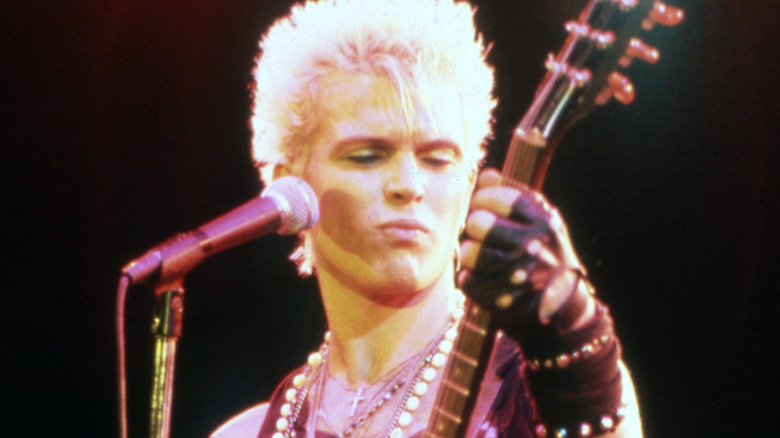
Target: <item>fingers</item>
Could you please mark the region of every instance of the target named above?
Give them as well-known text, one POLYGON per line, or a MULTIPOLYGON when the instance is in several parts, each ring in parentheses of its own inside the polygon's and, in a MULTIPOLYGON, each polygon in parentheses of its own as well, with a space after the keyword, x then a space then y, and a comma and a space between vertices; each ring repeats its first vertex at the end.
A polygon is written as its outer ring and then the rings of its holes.
POLYGON ((580 275, 577 270, 568 269, 558 273, 552 278, 548 287, 549 292, 543 295, 540 302, 539 313, 540 320, 546 324, 555 312, 556 312, 567 302, 571 295, 575 290, 580 279, 580 275))
POLYGON ((558 251, 560 237, 565 236, 563 223, 556 209, 551 206, 542 195, 524 185, 510 187, 502 185, 501 175, 495 170, 489 169, 480 173, 478 181, 478 189, 472 198, 471 211, 466 223, 466 232, 470 239, 464 242, 461 251, 461 262, 464 267, 486 274, 497 274, 515 284, 521 284, 531 275, 528 265, 532 262, 543 270, 555 269, 562 263, 558 251))
POLYGON ((516 265, 520 263, 516 254, 512 254, 502 250, 484 246, 478 242, 471 240, 467 240, 462 243, 461 248, 461 262, 463 267, 472 270, 476 270, 484 274, 493 274, 500 271, 511 269, 511 265, 516 265))
POLYGON ((527 191, 529 192, 523 192, 521 196, 517 197, 515 201, 511 206, 509 215, 507 217, 516 221, 533 223, 547 226, 549 228, 553 218, 555 209, 550 205, 542 195, 536 192, 527 191))
POLYGON ((481 187, 475 192, 471 202, 471 207, 472 211, 481 210, 487 210, 493 212, 502 217, 509 217, 512 210, 512 206, 522 193, 513 188, 505 186, 491 186, 487 187, 481 187))
POLYGON ((468 237, 462 244, 460 250, 460 261, 465 269, 458 274, 458 284, 480 303, 486 304, 495 309, 506 309, 523 297, 533 297, 535 304, 526 310, 533 311, 534 317, 544 322, 549 322, 552 316, 569 298, 579 279, 574 273, 583 272, 571 245, 566 228, 557 210, 539 193, 522 184, 510 187, 503 185, 501 176, 496 170, 487 170, 480 173, 465 228, 468 237))
POLYGON ((471 237, 480 241, 484 240, 487 235, 496 222, 498 217, 494 214, 486 210, 475 210, 467 217, 465 232, 471 237))
MULTIPOLYGON (((485 210, 474 211, 469 217, 466 226, 466 231, 469 237, 477 243, 484 243, 485 246, 512 252, 522 249, 529 254, 538 258, 548 265, 556 265, 557 261, 553 253, 552 245, 556 243, 548 227, 543 225, 518 223, 498 216, 485 210)), ((467 245, 467 253, 462 254, 463 262, 475 260, 477 249, 471 245, 467 245)))
POLYGON ((515 278, 509 278, 513 284, 522 284, 527 277, 519 277, 522 273, 516 273, 516 269, 524 269, 528 272, 528 266, 534 262, 539 262, 547 268, 555 269, 562 265, 550 248, 538 239, 530 238, 527 242, 518 246, 522 251, 509 251, 489 246, 475 240, 466 240, 461 244, 460 253, 460 259, 463 267, 489 274, 501 272, 510 277, 515 274, 515 278))
POLYGON ((505 186, 488 186, 479 188, 472 198, 471 211, 484 210, 492 212, 499 216, 521 222, 562 225, 560 217, 555 208, 551 206, 542 195, 529 189, 521 189, 505 186))
POLYGON ((482 171, 479 176, 477 186, 481 188, 486 187, 491 187, 500 186, 502 183, 502 178, 500 173, 495 169, 490 168, 482 171))
POLYGON ((488 245, 508 250, 514 250, 518 248, 524 248, 532 255, 536 256, 539 251, 538 243, 546 244, 552 241, 551 237, 546 227, 542 227, 514 222, 504 218, 496 218, 492 227, 482 240, 488 245), (533 241, 539 241, 535 244, 533 241))

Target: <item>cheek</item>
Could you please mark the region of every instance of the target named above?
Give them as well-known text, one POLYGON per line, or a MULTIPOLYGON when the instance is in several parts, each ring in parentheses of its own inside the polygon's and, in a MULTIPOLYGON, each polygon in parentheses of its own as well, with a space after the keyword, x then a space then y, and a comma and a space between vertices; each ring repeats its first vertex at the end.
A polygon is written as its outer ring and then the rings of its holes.
POLYGON ((318 224, 319 229, 326 234, 340 246, 348 246, 350 240, 361 233, 365 229, 365 224, 361 219, 364 215, 362 204, 359 198, 343 190, 329 189, 324 192, 320 197, 320 220, 318 224))
POLYGON ((444 213, 448 215, 448 221, 455 221, 454 226, 461 227, 465 221, 470 205, 472 186, 467 176, 459 176, 453 178, 446 182, 442 181, 440 186, 443 190, 436 195, 439 200, 439 208, 444 213))

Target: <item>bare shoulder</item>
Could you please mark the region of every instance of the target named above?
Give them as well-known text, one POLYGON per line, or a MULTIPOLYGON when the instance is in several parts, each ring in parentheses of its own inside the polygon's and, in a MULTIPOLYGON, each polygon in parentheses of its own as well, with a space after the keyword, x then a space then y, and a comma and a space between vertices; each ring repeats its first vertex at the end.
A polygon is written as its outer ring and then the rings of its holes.
POLYGON ((252 407, 236 415, 223 424, 215 431, 210 436, 210 438, 256 438, 266 415, 269 405, 268 403, 263 403, 252 407))

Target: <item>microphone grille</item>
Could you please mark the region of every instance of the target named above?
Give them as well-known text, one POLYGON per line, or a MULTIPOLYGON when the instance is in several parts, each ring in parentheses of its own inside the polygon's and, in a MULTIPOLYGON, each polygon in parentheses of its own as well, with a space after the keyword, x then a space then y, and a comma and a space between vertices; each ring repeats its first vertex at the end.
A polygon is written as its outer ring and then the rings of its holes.
POLYGON ((319 217, 319 212, 317 198, 310 186, 302 179, 292 176, 286 176, 272 181, 263 191, 261 196, 270 196, 277 200, 283 212, 283 223, 278 232, 282 234, 294 234, 309 228, 315 224, 319 217))

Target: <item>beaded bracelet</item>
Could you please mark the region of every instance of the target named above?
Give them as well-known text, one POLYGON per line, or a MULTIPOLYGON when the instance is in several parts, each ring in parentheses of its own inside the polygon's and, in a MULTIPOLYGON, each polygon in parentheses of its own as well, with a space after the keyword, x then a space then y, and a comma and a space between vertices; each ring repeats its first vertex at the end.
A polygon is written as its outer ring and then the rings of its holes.
POLYGON ((620 356, 620 345, 613 331, 613 326, 607 307, 598 302, 593 319, 580 329, 562 334, 550 330, 537 332, 535 337, 529 335, 528 342, 522 344, 523 350, 532 359, 526 359, 524 369, 527 388, 534 401, 535 408, 534 433, 538 438, 575 436, 588 437, 614 430, 623 418, 625 410, 622 401, 622 379, 618 364, 620 356))
POLYGON ((622 404, 612 412, 571 425, 567 427, 563 426, 559 426, 551 429, 541 422, 534 422, 534 435, 538 438, 566 438, 570 436, 577 437, 589 437, 614 431, 617 426, 625 417, 626 404, 622 404))
POLYGON ((577 362, 582 359, 587 359, 599 353, 605 345, 614 340, 613 334, 604 334, 585 343, 571 351, 557 355, 556 357, 547 358, 527 359, 527 363, 530 370, 535 371, 542 369, 565 369, 570 365, 577 362))

